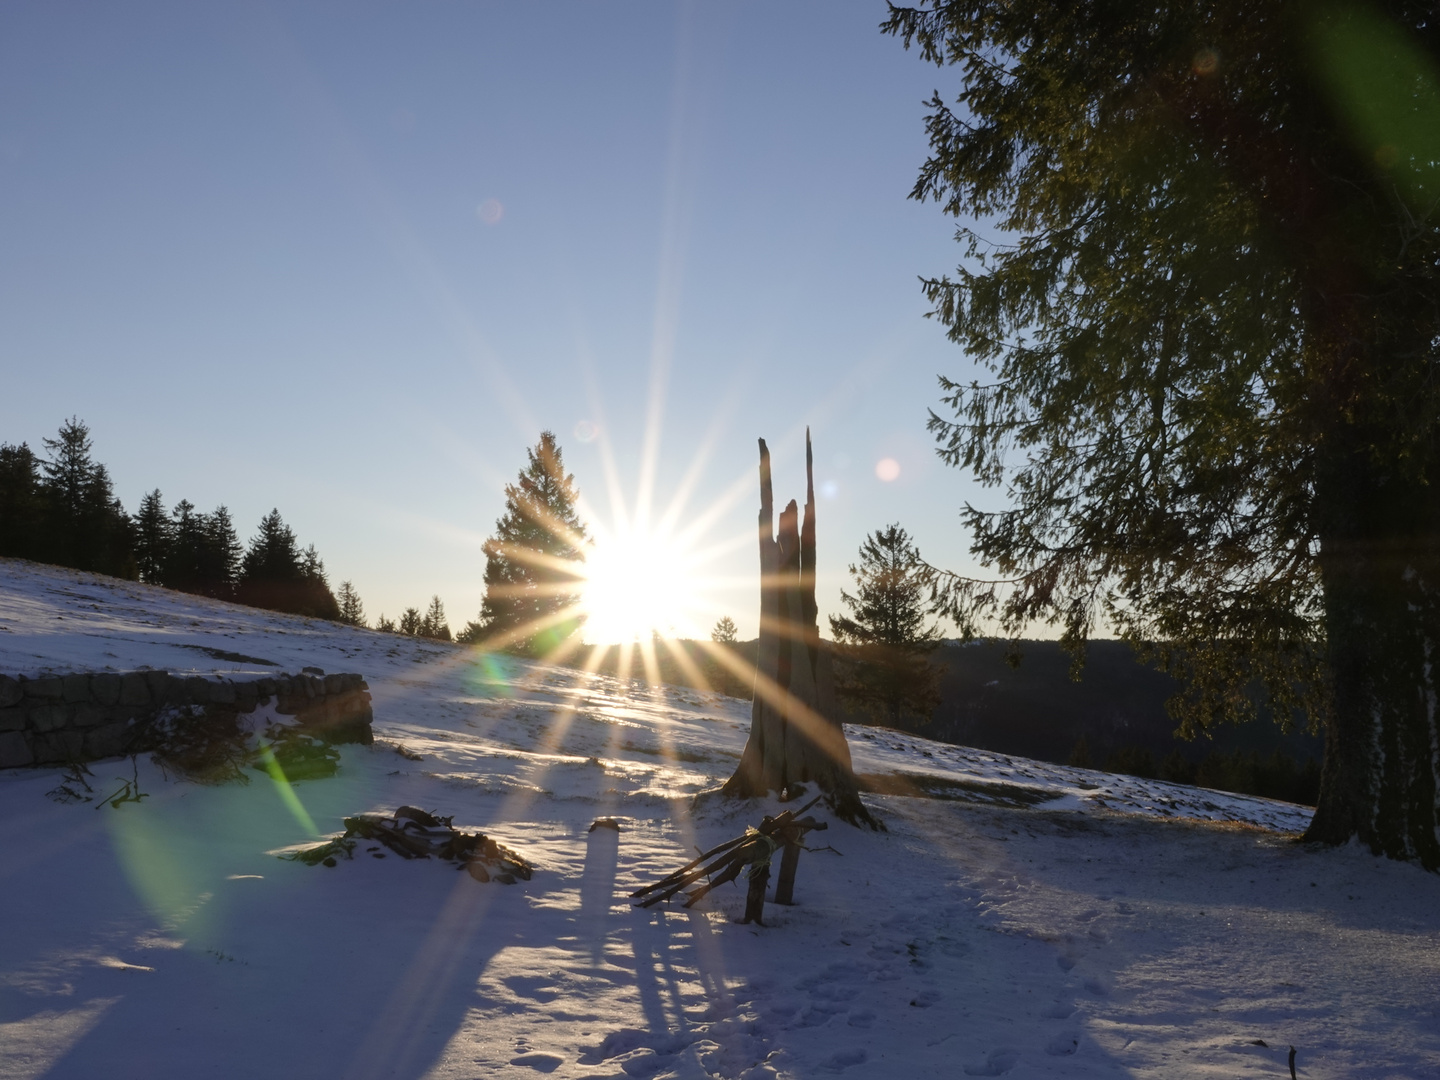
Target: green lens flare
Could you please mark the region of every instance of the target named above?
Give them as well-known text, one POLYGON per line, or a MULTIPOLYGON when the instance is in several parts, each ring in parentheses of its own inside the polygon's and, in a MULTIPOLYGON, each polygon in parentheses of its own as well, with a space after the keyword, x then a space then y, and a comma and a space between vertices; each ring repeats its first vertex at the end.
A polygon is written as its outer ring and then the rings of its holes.
POLYGON ((314 822, 299 799, 274 754, 270 745, 262 743, 260 750, 260 760, 272 781, 281 801, 308 835, 316 838, 319 834, 314 822))
POLYGON ((1440 193, 1440 79, 1431 58, 1411 41, 1405 31, 1376 13, 1358 8, 1331 7, 1318 18, 1310 37, 1311 62, 1357 148, 1371 160, 1377 170, 1392 177, 1405 199, 1418 206, 1428 206, 1440 193))

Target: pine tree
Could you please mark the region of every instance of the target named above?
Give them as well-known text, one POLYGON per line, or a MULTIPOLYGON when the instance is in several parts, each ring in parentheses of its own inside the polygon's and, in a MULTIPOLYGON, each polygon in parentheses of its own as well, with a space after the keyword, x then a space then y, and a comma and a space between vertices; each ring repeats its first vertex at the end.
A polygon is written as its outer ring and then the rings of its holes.
POLYGON ((507 485, 505 513, 497 522, 495 534, 484 544, 487 560, 484 578, 486 593, 478 622, 488 644, 528 655, 545 656, 561 648, 580 626, 579 593, 587 534, 576 513, 577 492, 573 476, 565 475, 562 454, 552 432, 544 431, 537 446, 528 452, 529 461, 515 484, 507 485))
POLYGON ((398 627, 398 633, 414 637, 420 635, 423 620, 418 608, 408 607, 402 613, 398 627))
POLYGON ((237 599, 252 606, 318 618, 338 620, 341 608, 329 588, 323 564, 313 544, 301 552, 292 530, 284 522, 277 510, 272 510, 260 523, 259 532, 252 539, 241 561, 240 580, 236 591, 237 599))
POLYGON ((1138 4, 1096 0, 937 0, 917 9, 892 7, 885 28, 937 65, 952 65, 959 92, 953 104, 935 95, 927 122, 931 147, 912 196, 937 201, 958 221, 969 259, 952 277, 925 283, 936 314, 986 381, 943 381, 948 417, 931 417, 945 459, 1008 491, 1003 510, 965 509, 973 550, 995 580, 933 577, 963 628, 991 619, 1015 637, 1033 622, 1058 623, 1077 652, 1101 618, 1190 684, 1172 708, 1190 734, 1222 721, 1252 719, 1262 704, 1285 722, 1300 708, 1326 731, 1321 797, 1306 839, 1340 845, 1357 837, 1374 851, 1440 868, 1440 719, 1425 703, 1440 697, 1433 647, 1440 634, 1440 380, 1434 379, 1440 330, 1440 182, 1433 141, 1440 115, 1434 4, 1408 0, 1346 5, 1301 1, 1138 4))
POLYGON ((219 599, 232 599, 237 585, 243 549, 228 508, 222 504, 203 519, 203 542, 199 567, 201 591, 206 595, 219 599))
MULTIPOLYGON (((366 627, 366 622, 363 605, 360 596, 349 580, 341 582, 336 595, 340 608, 339 622, 358 627, 366 627)), ((381 621, 385 620, 382 614, 381 621)))
POLYGON ((733 620, 727 615, 718 620, 711 632, 711 640, 718 644, 735 644, 737 640, 737 629, 733 620))
POLYGON ((914 716, 923 727, 939 701, 939 671, 927 660, 942 638, 937 624, 929 623, 930 607, 919 554, 907 532, 895 523, 868 536, 859 549, 860 563, 848 568, 857 585, 854 595, 841 590, 841 602, 850 610, 851 616, 830 616, 829 620, 844 666, 835 686, 841 697, 896 728, 905 718, 914 716))
POLYGON ((169 560, 172 534, 172 524, 164 506, 163 497, 159 489, 155 489, 144 496, 134 519, 136 561, 140 580, 152 584, 164 584, 167 564, 169 560))
POLYGON ((395 622, 387 617, 382 613, 377 619, 375 628, 378 632, 393 633, 398 632, 397 627, 395 622))
POLYGON ((204 515, 196 514, 194 504, 183 498, 173 509, 167 556, 163 572, 163 584, 170 588, 191 593, 200 592, 201 570, 205 540, 204 515))
POLYGON ((40 461, 26 443, 18 445, 0 444, 0 555, 35 560, 43 559, 44 504, 40 461))
POLYGON ((434 595, 430 604, 420 623, 419 635, 431 639, 447 641, 451 641, 451 632, 446 618, 443 604, 438 595, 434 595))
POLYGON ((115 496, 107 468, 93 460, 88 426, 74 417, 62 424, 56 438, 43 440, 50 457, 42 463, 44 478, 42 490, 45 512, 43 559, 62 565, 120 576, 134 576, 129 517, 115 496))

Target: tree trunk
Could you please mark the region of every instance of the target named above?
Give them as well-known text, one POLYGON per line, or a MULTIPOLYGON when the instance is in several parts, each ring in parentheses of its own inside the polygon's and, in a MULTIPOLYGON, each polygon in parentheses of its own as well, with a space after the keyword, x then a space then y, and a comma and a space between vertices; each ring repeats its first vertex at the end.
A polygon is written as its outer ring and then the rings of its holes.
POLYGON ((831 809, 845 821, 879 827, 860 800, 849 751, 835 704, 830 654, 819 638, 815 592, 815 510, 813 488, 813 462, 807 430, 807 498, 802 531, 796 504, 792 499, 780 516, 779 537, 775 536, 770 460, 764 439, 759 441, 761 502, 759 518, 759 549, 761 568, 761 615, 750 734, 738 768, 721 791, 728 796, 751 797, 774 791, 792 797, 800 784, 814 782, 824 791, 831 809))
POLYGON ((1317 810, 1304 839, 1338 845, 1357 837, 1375 852, 1401 859, 1417 859, 1430 870, 1440 869, 1437 798, 1440 787, 1440 743, 1436 717, 1437 683, 1435 667, 1440 658, 1440 549, 1434 488, 1394 468, 1383 472, 1357 437, 1345 455, 1333 451, 1318 475, 1316 501, 1325 514, 1320 556, 1325 608, 1326 654, 1331 698, 1325 733, 1325 756, 1317 810))

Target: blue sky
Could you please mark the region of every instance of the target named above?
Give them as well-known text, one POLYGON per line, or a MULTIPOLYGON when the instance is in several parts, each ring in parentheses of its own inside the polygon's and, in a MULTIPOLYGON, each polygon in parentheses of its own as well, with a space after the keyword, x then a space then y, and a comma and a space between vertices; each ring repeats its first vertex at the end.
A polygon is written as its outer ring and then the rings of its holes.
POLYGON ((272 505, 323 555, 333 581, 353 580, 372 617, 441 596, 455 627, 476 614, 483 591, 481 545, 503 508, 503 492, 543 427, 555 430, 599 532, 665 516, 700 556, 699 598, 679 631, 703 632, 723 613, 752 635, 757 613, 754 541, 756 436, 775 451, 777 499, 803 498, 803 430, 812 426, 821 488, 819 598, 822 615, 837 609, 847 567, 866 532, 899 520, 933 562, 968 566, 957 510, 966 499, 994 499, 934 458, 925 411, 939 403, 935 375, 967 376, 966 359, 930 319, 916 277, 947 272, 961 255, 938 208, 906 199, 925 152, 923 100, 957 83, 877 31, 883 2, 709 4, 4 4, 0 18, 0 441, 38 443, 72 413, 84 419, 128 509, 151 487, 206 508, 226 502, 246 538, 272 505), (886 483, 874 471, 888 457, 901 475, 886 483))

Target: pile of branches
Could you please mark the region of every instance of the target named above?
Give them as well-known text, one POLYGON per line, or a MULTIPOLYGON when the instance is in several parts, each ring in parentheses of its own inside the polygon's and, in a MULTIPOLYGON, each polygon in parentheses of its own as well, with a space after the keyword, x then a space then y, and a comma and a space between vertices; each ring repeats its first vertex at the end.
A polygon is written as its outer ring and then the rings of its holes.
POLYGON ((797 811, 786 811, 775 817, 765 816, 759 827, 747 828, 743 835, 711 849, 667 876, 630 894, 644 909, 663 902, 703 878, 708 880, 686 893, 684 907, 689 908, 718 886, 735 880, 748 869, 749 888, 744 923, 754 922, 763 926, 764 890, 769 878, 771 860, 777 849, 784 852, 774 900, 782 904, 792 903, 794 877, 800 851, 805 849, 802 842, 806 832, 824 830, 829 826, 810 817, 799 817, 821 800, 818 796, 797 811))
POLYGON ((344 818, 345 832, 319 844, 285 853, 282 858, 311 865, 337 866, 337 858, 353 859, 356 847, 363 842, 372 842, 367 850, 374 857, 384 858, 381 846, 406 859, 440 859, 452 862, 481 882, 493 880, 508 884, 531 879, 534 869, 522 856, 480 832, 469 832, 453 827, 453 817, 436 815, 415 807, 402 806, 392 814, 367 813, 344 818))

